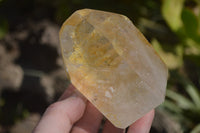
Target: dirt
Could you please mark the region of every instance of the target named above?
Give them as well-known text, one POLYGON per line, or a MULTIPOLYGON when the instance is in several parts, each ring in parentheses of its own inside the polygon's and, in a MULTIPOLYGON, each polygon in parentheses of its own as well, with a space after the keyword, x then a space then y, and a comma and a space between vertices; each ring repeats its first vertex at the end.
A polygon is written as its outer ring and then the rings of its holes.
POLYGON ((15 26, 10 33, 6 35, 4 39, 0 41, 0 87, 1 101, 3 101, 1 107, 0 116, 1 130, 8 133, 12 126, 19 120, 22 120, 26 117, 23 115, 27 110, 30 114, 35 113, 41 115, 44 111, 47 106, 58 98, 61 93, 66 89, 69 83, 65 72, 63 67, 58 38, 59 26, 46 19, 42 19, 41 21, 28 20, 15 26))

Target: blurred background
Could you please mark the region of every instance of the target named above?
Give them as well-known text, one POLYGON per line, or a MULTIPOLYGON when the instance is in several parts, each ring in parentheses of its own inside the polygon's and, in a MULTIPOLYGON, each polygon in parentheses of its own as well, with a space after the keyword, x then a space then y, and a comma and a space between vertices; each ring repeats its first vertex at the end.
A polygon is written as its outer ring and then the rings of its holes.
POLYGON ((200 133, 200 0, 0 0, 0 133, 30 133, 41 116, 47 106, 56 100, 67 87, 69 83, 63 67, 58 38, 59 29, 66 18, 68 17, 76 10, 84 8, 89 8, 115 12, 128 16, 146 37, 156 50, 167 65, 169 69, 169 77, 165 102, 156 109, 156 114, 152 128, 150 133, 200 133))

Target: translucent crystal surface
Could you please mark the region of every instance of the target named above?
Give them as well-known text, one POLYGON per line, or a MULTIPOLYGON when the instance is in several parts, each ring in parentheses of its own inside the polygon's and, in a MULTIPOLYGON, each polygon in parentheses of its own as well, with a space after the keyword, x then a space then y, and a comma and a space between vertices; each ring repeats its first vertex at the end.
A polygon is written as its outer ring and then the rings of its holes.
POLYGON ((141 117, 146 113, 160 104, 164 101, 167 78, 168 73, 165 65, 148 42, 140 32, 127 17, 119 14, 89 9, 82 9, 84 10, 79 10, 72 14, 64 23, 60 31, 60 40, 63 58, 72 83, 90 102, 94 104, 99 111, 117 127, 121 128, 125 128, 141 117))

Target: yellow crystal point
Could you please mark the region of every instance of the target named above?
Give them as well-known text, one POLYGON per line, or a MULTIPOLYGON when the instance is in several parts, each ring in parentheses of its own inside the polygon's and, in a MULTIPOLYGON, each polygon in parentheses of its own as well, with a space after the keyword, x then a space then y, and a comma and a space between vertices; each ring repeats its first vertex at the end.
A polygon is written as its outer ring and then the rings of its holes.
POLYGON ((101 113, 117 127, 121 128, 125 128, 154 108, 163 102, 165 97, 165 91, 168 72, 165 65, 145 38, 126 16, 109 12, 87 9, 79 10, 72 14, 64 23, 60 31, 60 40, 63 58, 72 83, 101 113))

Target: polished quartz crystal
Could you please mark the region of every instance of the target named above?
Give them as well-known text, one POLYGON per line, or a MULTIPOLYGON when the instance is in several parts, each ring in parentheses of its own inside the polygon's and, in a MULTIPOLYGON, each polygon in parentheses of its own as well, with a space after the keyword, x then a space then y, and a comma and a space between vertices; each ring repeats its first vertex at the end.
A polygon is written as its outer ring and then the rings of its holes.
POLYGON ((75 12, 65 21, 60 31, 60 40, 63 58, 66 68, 71 80, 72 84, 109 120, 117 127, 121 128, 125 128, 154 108, 163 102, 165 97, 165 92, 168 72, 165 65, 149 43, 141 33, 126 16, 109 12, 87 9, 83 9, 75 12))

